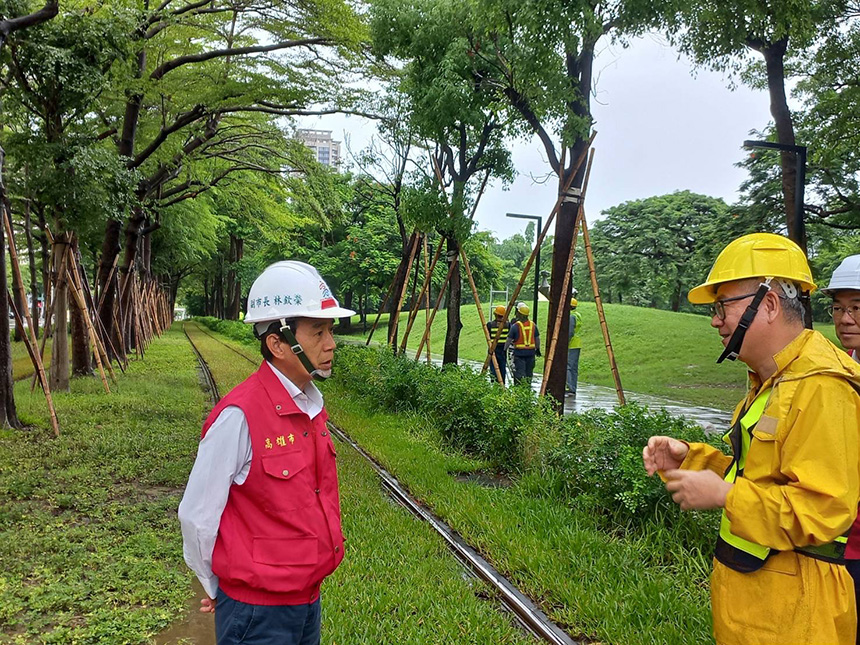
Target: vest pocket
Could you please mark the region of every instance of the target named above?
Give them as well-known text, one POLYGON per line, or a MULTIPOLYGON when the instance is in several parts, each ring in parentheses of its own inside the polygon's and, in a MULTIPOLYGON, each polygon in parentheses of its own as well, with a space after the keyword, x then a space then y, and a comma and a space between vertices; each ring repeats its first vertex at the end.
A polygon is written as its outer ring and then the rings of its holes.
POLYGON ((318 541, 316 537, 274 538, 254 537, 253 542, 253 559, 260 569, 260 577, 265 580, 267 590, 279 593, 299 592, 308 589, 316 582, 315 575, 318 559, 318 541))
POLYGON ((261 461, 263 469, 267 476, 267 505, 274 511, 289 511, 309 506, 313 500, 312 484, 310 471, 307 467, 307 460, 301 449, 288 452, 264 456, 261 461))

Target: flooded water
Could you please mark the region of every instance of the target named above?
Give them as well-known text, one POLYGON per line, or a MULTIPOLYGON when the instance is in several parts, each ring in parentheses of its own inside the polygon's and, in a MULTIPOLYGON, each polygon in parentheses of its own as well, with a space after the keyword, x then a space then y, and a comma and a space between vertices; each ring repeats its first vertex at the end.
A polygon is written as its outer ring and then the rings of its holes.
MULTIPOLYGON (((628 402, 634 402, 653 409, 666 409, 672 416, 682 416, 701 425, 708 432, 723 432, 731 425, 731 413, 721 410, 634 392, 625 391, 625 397, 628 402)), ((568 394, 565 398, 564 409, 565 413, 586 411, 594 408, 611 410, 619 404, 615 388, 579 382, 577 388, 577 394, 575 398, 568 394)), ((536 392, 540 391, 542 375, 535 374, 532 381, 532 389, 536 392)), ((482 364, 471 361, 460 361, 480 371, 482 364)), ((441 358, 432 358, 434 364, 441 365, 441 358)))
POLYGON ((151 641, 152 645, 215 645, 215 634, 213 614, 199 612, 200 600, 206 596, 205 592, 199 582, 195 579, 193 584, 194 596, 189 600, 186 618, 172 624, 168 629, 157 636, 151 641))

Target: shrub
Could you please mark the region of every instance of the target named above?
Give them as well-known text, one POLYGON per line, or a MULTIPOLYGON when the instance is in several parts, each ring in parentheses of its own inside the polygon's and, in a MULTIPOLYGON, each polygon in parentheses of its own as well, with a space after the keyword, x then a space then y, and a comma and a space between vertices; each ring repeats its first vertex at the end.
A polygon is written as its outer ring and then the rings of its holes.
POLYGON ((656 413, 634 403, 610 411, 594 410, 565 417, 560 424, 561 438, 545 457, 545 468, 560 480, 556 484, 564 496, 622 523, 641 523, 642 519, 675 508, 659 478, 647 476, 642 465, 642 450, 650 436, 658 434, 667 435, 691 442, 713 442, 698 425, 681 418, 671 416, 664 409, 656 413))

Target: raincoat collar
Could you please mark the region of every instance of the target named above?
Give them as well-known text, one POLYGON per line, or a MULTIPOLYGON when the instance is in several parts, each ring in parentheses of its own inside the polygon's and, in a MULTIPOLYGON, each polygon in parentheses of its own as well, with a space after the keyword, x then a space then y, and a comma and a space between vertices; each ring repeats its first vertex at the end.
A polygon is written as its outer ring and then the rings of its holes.
POLYGON ((844 352, 837 347, 818 331, 805 329, 791 342, 773 356, 777 367, 773 375, 763 382, 754 371, 748 373, 751 393, 760 391, 764 388, 771 387, 778 381, 796 380, 816 374, 825 374, 845 378, 860 391, 860 365, 844 352))

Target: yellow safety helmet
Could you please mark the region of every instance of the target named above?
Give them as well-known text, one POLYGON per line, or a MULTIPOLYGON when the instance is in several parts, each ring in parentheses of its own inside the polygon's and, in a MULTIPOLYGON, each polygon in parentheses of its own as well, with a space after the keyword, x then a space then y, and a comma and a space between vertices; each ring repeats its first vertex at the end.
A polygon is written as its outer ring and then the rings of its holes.
POLYGON ((507 310, 506 306, 504 305, 499 305, 495 307, 493 311, 496 316, 504 316, 507 310))
POLYGON ((578 305, 578 300, 575 298, 571 298, 570 302, 570 306, 575 309, 578 305))
POLYGON ((520 304, 517 308, 518 313, 522 314, 520 315, 528 316, 530 312, 530 310, 528 306, 524 304, 520 304))
POLYGON ((811 292, 816 288, 806 256, 797 244, 783 236, 769 233, 755 233, 740 237, 728 244, 721 252, 715 261, 704 283, 689 291, 688 300, 693 304, 710 304, 716 300, 716 290, 720 284, 733 281, 754 278, 780 278, 800 284, 802 291, 811 292))

